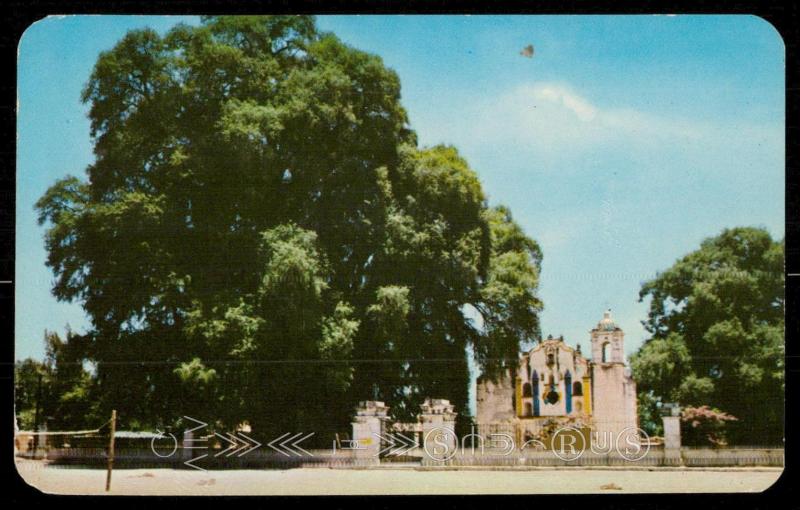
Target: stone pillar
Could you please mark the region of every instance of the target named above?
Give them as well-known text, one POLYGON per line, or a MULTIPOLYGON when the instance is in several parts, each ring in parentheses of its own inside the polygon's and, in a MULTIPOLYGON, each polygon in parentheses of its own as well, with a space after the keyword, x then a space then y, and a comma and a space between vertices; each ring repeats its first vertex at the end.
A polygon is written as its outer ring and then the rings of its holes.
POLYGON ((682 464, 681 449, 680 416, 672 415, 666 415, 662 417, 663 421, 664 435, 664 459, 666 464, 682 464))
POLYGON ((680 450, 681 446, 680 417, 674 416, 663 416, 664 438, 664 444, 665 450, 680 450))
POLYGON ((353 440, 357 445, 356 456, 364 458, 373 458, 377 461, 379 452, 381 448, 381 441, 380 437, 385 437, 385 431, 389 408, 382 401, 361 401, 356 410, 356 414, 352 423, 352 428, 353 432, 352 436, 353 440))
POLYGON ((420 420, 422 431, 423 446, 426 456, 434 460, 443 460, 450 457, 456 450, 458 443, 455 433, 455 421, 457 414, 454 410, 454 406, 447 399, 432 399, 428 398, 421 406, 420 420))

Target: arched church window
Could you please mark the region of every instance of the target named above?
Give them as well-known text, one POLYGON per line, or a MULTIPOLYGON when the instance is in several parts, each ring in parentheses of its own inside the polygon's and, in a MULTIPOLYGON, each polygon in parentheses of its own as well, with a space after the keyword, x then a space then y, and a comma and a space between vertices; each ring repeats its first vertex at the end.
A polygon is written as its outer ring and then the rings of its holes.
POLYGON ((559 401, 560 397, 556 389, 554 378, 552 374, 550 374, 549 377, 548 387, 545 391, 544 397, 544 401, 548 404, 553 405, 559 401))
POLYGON ((568 369, 565 374, 564 383, 565 381, 565 395, 566 413, 569 414, 572 412, 572 378, 571 374, 568 369))
POLYGON ((531 384, 529 383, 524 383, 523 386, 523 397, 531 397, 532 395, 532 391, 531 384))
POLYGON ((579 381, 577 381, 573 383, 573 395, 576 396, 583 396, 582 389, 582 383, 579 381))
POLYGON ((532 392, 533 412, 533 416, 540 416, 539 387, 539 379, 538 372, 534 369, 531 380, 532 392))
POLYGON ((603 344, 602 349, 602 362, 609 362, 611 357, 611 343, 607 342, 603 344))

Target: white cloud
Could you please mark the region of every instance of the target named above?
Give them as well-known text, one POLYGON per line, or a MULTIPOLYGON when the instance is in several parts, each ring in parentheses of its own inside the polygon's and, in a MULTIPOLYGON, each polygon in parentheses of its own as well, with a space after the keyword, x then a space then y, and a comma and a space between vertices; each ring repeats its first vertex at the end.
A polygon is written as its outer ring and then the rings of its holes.
POLYGON ((475 112, 482 120, 471 125, 480 127, 480 138, 503 136, 513 131, 512 139, 534 145, 539 149, 560 151, 565 148, 573 150, 614 143, 651 145, 663 142, 667 139, 689 143, 697 142, 702 136, 705 128, 696 122, 682 119, 666 119, 632 109, 616 109, 599 107, 566 85, 545 83, 520 86, 494 100, 490 100, 479 106, 475 112))
POLYGON ((502 94, 465 105, 453 113, 453 118, 428 119, 431 134, 437 133, 433 143, 444 141, 463 148, 473 148, 492 152, 499 157, 528 154, 542 163, 561 161, 566 157, 581 157, 597 151, 625 154, 638 150, 650 157, 657 153, 687 153, 708 155, 709 151, 730 157, 731 151, 758 149, 780 150, 783 143, 782 127, 741 124, 720 125, 705 119, 670 117, 630 108, 611 108, 600 105, 563 83, 531 83, 518 86, 502 94))
POLYGON ((597 113, 597 109, 586 100, 579 96, 570 92, 563 88, 555 86, 546 85, 544 86, 534 87, 531 92, 531 95, 538 100, 545 101, 558 105, 562 105, 576 114, 579 119, 585 122, 593 120, 597 113))

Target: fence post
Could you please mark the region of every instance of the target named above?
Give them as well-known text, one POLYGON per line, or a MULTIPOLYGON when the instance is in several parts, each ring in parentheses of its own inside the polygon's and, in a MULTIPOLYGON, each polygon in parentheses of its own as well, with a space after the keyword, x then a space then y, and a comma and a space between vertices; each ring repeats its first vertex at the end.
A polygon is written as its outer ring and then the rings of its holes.
POLYGON ((108 454, 107 476, 106 481, 106 485, 105 489, 107 493, 110 489, 111 477, 112 473, 114 458, 114 440, 116 424, 116 410, 112 410, 110 429, 110 434, 108 454))

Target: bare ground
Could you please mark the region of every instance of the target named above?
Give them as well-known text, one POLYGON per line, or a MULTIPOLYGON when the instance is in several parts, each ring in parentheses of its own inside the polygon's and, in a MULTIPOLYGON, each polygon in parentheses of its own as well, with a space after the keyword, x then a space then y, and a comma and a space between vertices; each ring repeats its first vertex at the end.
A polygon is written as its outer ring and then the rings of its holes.
MULTIPOLYGON (((127 495, 341 495, 422 494, 570 494, 603 493, 759 492, 768 488, 780 477, 782 470, 777 468, 681 469, 587 469, 577 468, 555 469, 451 469, 441 470, 419 469, 347 469, 303 468, 287 470, 248 470, 204 471, 164 469, 120 469, 113 472, 110 494, 127 495)), ((27 483, 46 493, 57 494, 104 494, 106 471, 99 469, 45 467, 41 462, 17 460, 18 472, 27 483)))

